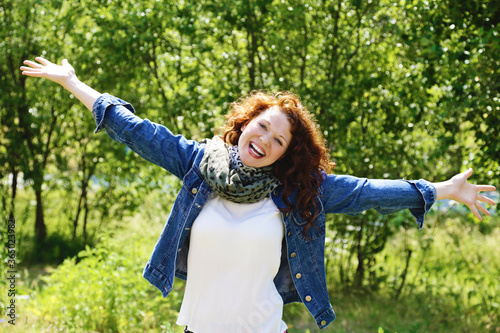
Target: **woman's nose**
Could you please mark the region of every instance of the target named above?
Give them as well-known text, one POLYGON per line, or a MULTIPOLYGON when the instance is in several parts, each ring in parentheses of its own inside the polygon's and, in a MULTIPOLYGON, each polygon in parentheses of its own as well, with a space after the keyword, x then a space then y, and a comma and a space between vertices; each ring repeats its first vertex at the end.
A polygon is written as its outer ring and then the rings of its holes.
POLYGON ((270 141, 271 140, 270 135, 269 133, 266 133, 261 136, 261 142, 266 145, 269 145, 270 141))

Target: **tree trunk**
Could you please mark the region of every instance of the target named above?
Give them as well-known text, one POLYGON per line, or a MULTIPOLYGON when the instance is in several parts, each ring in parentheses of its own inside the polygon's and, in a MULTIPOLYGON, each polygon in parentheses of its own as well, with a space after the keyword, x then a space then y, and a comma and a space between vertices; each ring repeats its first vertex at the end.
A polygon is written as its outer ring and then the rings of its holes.
POLYGON ((365 268, 364 264, 365 254, 365 250, 362 245, 363 234, 364 230, 364 222, 365 222, 364 218, 360 218, 360 229, 358 233, 357 242, 357 252, 358 264, 354 281, 354 286, 357 288, 361 288, 363 283, 365 268))
MULTIPOLYGON (((78 222, 81 210, 82 204, 84 201, 86 204, 87 188, 87 183, 85 175, 82 181, 82 186, 81 193, 78 204, 75 218, 73 222, 73 233, 72 237, 73 241, 76 237, 76 233, 78 224, 78 222)), ((85 174, 85 169, 84 172, 85 174)))
POLYGON ((403 287, 405 283, 411 257, 412 253, 412 250, 408 249, 405 267, 405 268, 401 276, 402 280, 400 285, 395 296, 395 300, 397 301, 401 293, 403 287))
POLYGON ((12 182, 11 189, 12 187, 11 195, 11 199, 9 216, 9 220, 15 220, 15 200, 17 192, 17 182, 18 170, 14 167, 12 167, 12 182))
POLYGON ((257 37, 255 33, 255 29, 257 29, 257 23, 256 25, 257 18, 254 11, 254 5, 250 0, 247 4, 247 17, 248 23, 246 24, 247 36, 247 49, 249 54, 248 57, 248 67, 249 75, 250 83, 249 81, 250 90, 254 90, 256 77, 255 71, 256 67, 256 61, 255 61, 257 50, 257 37))
POLYGON ((89 208, 88 210, 88 205, 87 194, 84 199, 84 214, 83 229, 83 233, 84 243, 88 242, 87 241, 87 228, 88 214, 89 208))
POLYGON ((44 215, 42 198, 42 194, 41 183, 40 186, 35 186, 36 202, 36 210, 35 231, 36 241, 41 245, 45 240, 47 235, 45 222, 44 219, 44 215))

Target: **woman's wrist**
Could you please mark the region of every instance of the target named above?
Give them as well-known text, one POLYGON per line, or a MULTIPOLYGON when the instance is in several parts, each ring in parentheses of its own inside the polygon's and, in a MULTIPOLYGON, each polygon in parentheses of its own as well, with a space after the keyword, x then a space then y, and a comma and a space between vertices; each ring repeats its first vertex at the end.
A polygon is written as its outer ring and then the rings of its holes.
POLYGON ((101 93, 95 90, 79 80, 74 74, 72 77, 68 78, 69 79, 60 84, 78 99, 91 111, 94 103, 101 95, 101 93))
POLYGON ((68 78, 61 82, 59 82, 63 88, 64 88, 72 93, 73 93, 73 90, 77 88, 82 84, 83 84, 77 77, 76 75, 71 75, 73 76, 69 76, 68 78))
POLYGON ((451 180, 447 180, 447 181, 435 183, 432 183, 436 189, 436 202, 437 200, 450 199, 454 199, 455 192, 455 188, 453 183, 451 180))

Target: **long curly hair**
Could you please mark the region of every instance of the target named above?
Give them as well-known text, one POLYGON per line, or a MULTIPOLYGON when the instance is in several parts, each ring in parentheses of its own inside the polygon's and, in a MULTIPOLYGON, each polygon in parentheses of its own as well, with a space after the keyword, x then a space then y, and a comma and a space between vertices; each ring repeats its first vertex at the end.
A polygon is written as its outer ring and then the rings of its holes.
POLYGON ((307 238, 307 231, 313 224, 319 210, 314 200, 322 180, 322 172, 329 173, 335 164, 330 162, 324 138, 321 133, 311 114, 302 104, 298 96, 288 92, 279 92, 275 94, 266 93, 261 91, 253 91, 247 96, 241 98, 231 104, 231 110, 227 116, 225 125, 218 129, 216 133, 221 133, 224 141, 229 144, 236 145, 242 132, 241 128, 261 113, 274 106, 278 106, 287 117, 291 126, 292 139, 284 155, 273 164, 273 174, 284 186, 282 198, 288 208, 281 210, 288 213, 299 208, 302 212, 302 216, 307 222, 303 230, 303 235, 307 238), (298 208, 290 202, 289 197, 298 188, 297 199, 298 208))

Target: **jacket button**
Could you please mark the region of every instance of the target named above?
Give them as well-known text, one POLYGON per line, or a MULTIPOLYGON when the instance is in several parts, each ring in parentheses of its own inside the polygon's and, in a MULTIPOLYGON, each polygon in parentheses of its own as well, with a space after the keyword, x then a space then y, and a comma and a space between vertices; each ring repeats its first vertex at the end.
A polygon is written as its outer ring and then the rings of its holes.
POLYGON ((192 194, 196 194, 197 192, 197 188, 194 188, 191 190, 192 194))
POLYGON ((305 299, 308 303, 309 302, 312 300, 312 297, 308 295, 308 296, 305 297, 305 299))
POLYGON ((296 256, 296 252, 292 252, 294 253, 291 253, 290 257, 293 258, 296 256))
POLYGON ((325 326, 326 325, 326 321, 324 320, 323 321, 322 320, 320 324, 322 325, 320 326, 325 326))
POLYGON ((291 235, 291 231, 289 231, 287 235, 290 237, 291 235))
MULTIPOLYGON (((297 273, 296 275, 296 279, 300 279, 301 277, 301 273, 297 273)), ((307 300, 307 297, 306 298, 307 300)))

